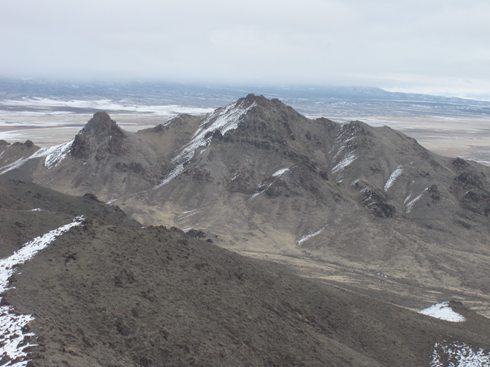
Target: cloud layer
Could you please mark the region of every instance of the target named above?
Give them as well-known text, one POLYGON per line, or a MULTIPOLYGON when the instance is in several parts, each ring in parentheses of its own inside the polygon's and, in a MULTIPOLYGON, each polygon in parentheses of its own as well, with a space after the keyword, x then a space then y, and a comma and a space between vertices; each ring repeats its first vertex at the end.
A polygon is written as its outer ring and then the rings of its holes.
POLYGON ((73 79, 160 79, 189 82, 224 83, 373 85, 390 89, 470 96, 490 95, 490 48, 487 43, 490 36, 490 2, 483 0, 464 1, 458 0, 406 1, 366 0, 250 0, 246 1, 224 0, 141 0, 137 1, 109 0, 68 1, 64 0, 3 0, 0 15, 0 35, 3 55, 0 59, 0 73, 7 76, 36 77, 57 77, 73 79))

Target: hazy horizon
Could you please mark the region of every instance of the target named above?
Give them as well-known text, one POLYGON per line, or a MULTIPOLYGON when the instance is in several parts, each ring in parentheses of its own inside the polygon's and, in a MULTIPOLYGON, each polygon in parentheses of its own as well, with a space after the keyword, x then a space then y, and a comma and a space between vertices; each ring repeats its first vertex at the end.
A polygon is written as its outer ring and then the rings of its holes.
POLYGON ((3 56, 0 60, 0 76, 54 80, 100 81, 152 81, 239 86, 246 84, 276 86, 356 86, 377 87, 390 91, 418 93, 490 100, 490 51, 487 46, 487 36, 490 32, 490 2, 477 0, 470 3, 457 0, 394 2, 378 0, 369 3, 358 0, 305 0, 301 4, 292 0, 260 2, 255 0, 247 2, 210 0, 205 2, 172 0, 164 2, 154 0, 132 1, 109 0, 76 2, 20 0, 5 0, 2 5, 0 24, 3 56))

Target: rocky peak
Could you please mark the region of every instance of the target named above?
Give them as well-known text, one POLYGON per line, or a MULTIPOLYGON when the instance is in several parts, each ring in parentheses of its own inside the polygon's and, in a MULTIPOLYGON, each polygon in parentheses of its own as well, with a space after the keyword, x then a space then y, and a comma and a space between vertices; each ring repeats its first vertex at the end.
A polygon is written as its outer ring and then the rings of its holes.
POLYGON ((121 137, 124 136, 124 133, 114 120, 113 121, 108 113, 104 112, 96 112, 93 116, 87 123, 82 130, 81 133, 86 134, 97 136, 117 136, 121 137))
POLYGON ((123 131, 111 117, 105 112, 96 112, 80 132, 76 135, 71 148, 71 155, 75 157, 85 159, 89 156, 91 151, 97 152, 98 159, 107 153, 118 154, 122 152, 123 141, 126 135, 123 131))
MULTIPOLYGON (((16 142, 11 145, 15 147, 27 148, 31 148, 35 146, 33 142, 30 140, 26 140, 24 143, 20 142, 16 142)), ((2 145, 0 141, 0 146, 2 145)), ((6 145, 9 145, 7 142, 6 145)))
POLYGON ((251 93, 246 96, 241 98, 237 101, 237 104, 244 103, 247 105, 252 105, 253 103, 264 106, 272 103, 272 100, 270 100, 262 95, 256 95, 252 93, 251 93))
POLYGON ((270 99, 262 95, 248 94, 247 96, 239 99, 236 104, 237 106, 240 105, 246 108, 254 105, 260 108, 257 109, 270 112, 280 110, 292 112, 297 113, 293 108, 285 104, 278 99, 274 98, 270 99))

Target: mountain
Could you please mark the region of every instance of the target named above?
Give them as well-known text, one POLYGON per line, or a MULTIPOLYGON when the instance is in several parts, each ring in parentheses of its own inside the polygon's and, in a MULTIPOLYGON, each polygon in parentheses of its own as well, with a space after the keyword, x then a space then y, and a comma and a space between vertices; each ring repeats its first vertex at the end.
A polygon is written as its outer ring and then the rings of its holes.
POLYGON ((254 85, 233 86, 227 85, 207 85, 152 82, 109 82, 87 83, 63 81, 59 82, 28 79, 13 79, 0 77, 0 110, 11 112, 15 111, 46 112, 52 111, 76 113, 96 112, 99 108, 97 101, 113 102, 111 112, 118 113, 118 105, 149 106, 160 105, 179 105, 212 108, 230 103, 242 96, 249 90, 274 98, 280 98, 304 113, 313 114, 323 114, 328 112, 330 117, 347 118, 354 116, 370 117, 391 116, 432 116, 471 117, 486 118, 490 112, 490 102, 467 99, 410 93, 391 92, 376 87, 328 86, 287 86, 277 87, 254 85), (92 101, 92 104, 76 105, 82 101, 92 101))
MULTIPOLYGON (((490 169, 471 161, 439 156, 425 149, 413 139, 388 127, 372 127, 359 121, 340 124, 327 119, 309 119, 278 100, 249 95, 204 117, 181 115, 162 125, 135 133, 124 131, 105 113, 99 111, 75 137, 73 142, 32 153, 22 152, 12 169, 10 161, 0 170, 6 176, 33 181, 65 193, 80 195, 89 192, 121 209, 143 224, 175 226, 213 238, 216 244, 247 256, 271 260, 292 266, 303 276, 317 278, 340 287, 415 309, 447 299, 458 299, 480 313, 490 315, 490 272, 488 268, 490 225, 490 169)), ((0 154, 11 155, 14 146, 7 145, 0 154)))
POLYGON ((471 361, 484 367, 490 357, 489 321, 454 301, 444 311, 457 314, 465 322, 453 323, 436 319, 328 285, 298 277, 282 266, 240 256, 175 228, 145 227, 131 219, 116 207, 104 204, 91 195, 73 197, 27 182, 4 177, 0 178, 0 222, 2 226, 0 273, 3 288, 5 274, 12 275, 4 292, 0 317, 0 364, 6 365, 61 366, 264 366, 440 366, 471 361), (14 261, 20 252, 25 257, 14 261))

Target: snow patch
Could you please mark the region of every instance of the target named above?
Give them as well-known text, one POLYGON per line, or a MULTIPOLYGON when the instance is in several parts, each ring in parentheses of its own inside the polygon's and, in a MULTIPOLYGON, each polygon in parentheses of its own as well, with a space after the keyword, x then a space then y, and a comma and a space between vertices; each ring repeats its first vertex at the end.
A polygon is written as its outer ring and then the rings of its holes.
MULTIPOLYGON (((7 366, 26 367, 29 361, 27 358, 27 348, 35 345, 29 343, 29 338, 33 336, 33 333, 26 332, 26 328, 29 322, 33 320, 32 315, 18 315, 10 305, 2 305, 0 308, 0 356, 1 366, 7 366)), ((0 295, 4 293, 8 288, 10 278, 15 272, 17 267, 29 260, 63 234, 67 232, 73 227, 81 225, 84 220, 84 216, 78 216, 72 222, 55 229, 24 244, 23 247, 10 256, 0 260, 0 295)))
POLYGON ((184 170, 184 165, 192 159, 199 148, 206 146, 210 143, 212 138, 211 134, 218 130, 223 136, 229 131, 237 128, 243 116, 250 110, 256 106, 255 102, 246 108, 244 100, 237 104, 231 104, 223 108, 218 109, 207 118, 200 126, 192 138, 190 142, 185 145, 182 150, 172 161, 176 166, 156 188, 161 187, 168 183, 181 174, 184 170))
POLYGON ((45 163, 45 167, 49 169, 55 167, 63 160, 64 160, 69 153, 73 143, 73 139, 72 141, 55 146, 47 148, 46 155, 45 163))
POLYGON ((338 173, 342 171, 351 164, 358 158, 354 153, 350 153, 346 155, 344 159, 343 159, 339 162, 332 168, 332 172, 334 173, 338 173))
POLYGON ((462 342, 458 342, 448 343, 444 342, 442 343, 435 343, 432 355, 430 367, 486 367, 490 366, 490 352, 486 352, 481 348, 473 348, 462 342))
POLYGON ((280 169, 272 174, 273 177, 279 177, 281 176, 290 170, 289 168, 282 168, 284 169, 280 169))
POLYGON ((317 231, 306 235, 302 237, 297 241, 297 245, 300 246, 305 242, 317 236, 321 233, 322 233, 325 228, 325 226, 323 227, 317 231))
POLYGON ((387 192, 393 185, 399 176, 403 173, 403 169, 399 166, 393 171, 386 182, 384 186, 384 191, 387 192))
POLYGON ((435 318, 447 321, 454 322, 463 322, 467 320, 460 314, 456 312, 449 306, 449 302, 448 301, 433 305, 427 308, 420 311, 419 313, 425 315, 435 318))

